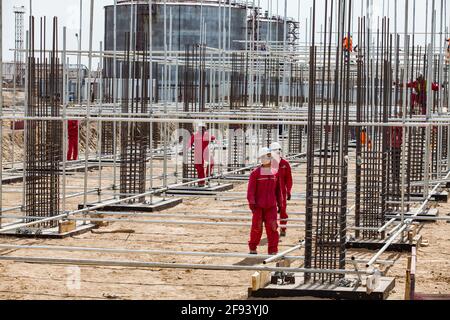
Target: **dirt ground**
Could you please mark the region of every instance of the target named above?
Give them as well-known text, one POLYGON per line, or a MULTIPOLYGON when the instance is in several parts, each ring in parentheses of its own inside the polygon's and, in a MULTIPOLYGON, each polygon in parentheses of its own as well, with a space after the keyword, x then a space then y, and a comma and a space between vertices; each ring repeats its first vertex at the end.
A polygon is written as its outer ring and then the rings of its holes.
MULTIPOLYGON (((213 271, 170 269, 158 269, 95 266, 72 266, 9 262, 0 261, 0 299, 246 299, 252 271, 213 271), (79 274, 81 282, 79 286, 73 284, 74 274, 79 274)), ((215 225, 188 225, 184 224, 114 222, 108 226, 63 240, 0 238, 0 244, 23 244, 109 248, 148 249, 187 251, 247 253, 249 226, 232 227, 215 225)), ((450 225, 443 222, 424 224, 421 233, 430 246, 418 248, 417 292, 432 294, 437 293, 450 293, 450 225)), ((247 264, 256 262, 237 258, 201 257, 126 253, 66 252, 22 249, 18 250, 0 250, 0 255, 64 258, 70 258, 204 264, 247 264)), ((182 204, 162 213, 250 217, 245 198, 246 183, 236 183, 233 190, 218 197, 185 197, 182 204)), ((381 258, 395 260, 395 265, 385 270, 388 276, 396 276, 396 286, 388 299, 403 299, 404 293, 406 261, 407 254, 385 253, 381 258)), ((296 195, 288 208, 290 212, 304 212, 305 163, 294 169, 296 195)), ((21 184, 4 186, 3 201, 5 207, 10 207, 21 203, 21 184)), ((280 250, 290 247, 304 237, 304 227, 288 229, 288 236, 281 239, 280 250)), ((83 182, 83 173, 68 176, 70 192, 79 192, 83 182)), ((352 256, 368 260, 375 253, 362 250, 347 251, 347 258, 352 256)), ((103 186, 111 185, 112 171, 111 167, 102 169, 103 186)), ((97 187, 99 170, 93 170, 89 175, 89 188, 97 187)), ((67 200, 67 209, 74 209, 83 201, 82 196, 67 200)), ((450 208, 449 204, 439 205, 440 216, 446 215, 450 208)), ((266 253, 266 240, 263 239, 259 252, 266 253)), ((154 175, 161 173, 161 164, 156 163, 154 175)), ((175 218, 154 218, 158 220, 188 220, 179 217, 175 218)), ((136 220, 155 220, 148 217, 132 216, 136 220)), ((90 195, 88 201, 96 201, 98 196, 90 195)), ((301 262, 295 262, 292 266, 301 266, 301 262)), ((293 222, 290 224, 303 224, 303 222, 293 222)), ((248 223, 251 221, 230 221, 248 223)), ((221 219, 207 221, 226 221, 221 219)), ((290 216, 297 219, 302 216, 290 216)))

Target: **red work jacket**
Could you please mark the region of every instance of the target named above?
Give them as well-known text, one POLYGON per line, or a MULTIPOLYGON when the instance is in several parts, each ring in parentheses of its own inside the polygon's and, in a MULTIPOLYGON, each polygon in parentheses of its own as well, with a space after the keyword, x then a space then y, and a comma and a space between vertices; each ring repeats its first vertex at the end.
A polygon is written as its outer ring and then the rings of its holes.
POLYGON ((207 132, 198 131, 192 135, 190 141, 189 146, 191 149, 195 142, 194 151, 194 160, 195 164, 204 164, 205 160, 211 162, 209 151, 208 147, 211 142, 216 140, 215 136, 211 135, 207 132))
POLYGON ((272 168, 264 168, 260 166, 253 171, 250 176, 249 181, 247 193, 247 198, 249 205, 255 205, 260 208, 264 209, 268 209, 276 206, 281 207, 281 193, 280 189, 279 178, 277 170, 272 168))

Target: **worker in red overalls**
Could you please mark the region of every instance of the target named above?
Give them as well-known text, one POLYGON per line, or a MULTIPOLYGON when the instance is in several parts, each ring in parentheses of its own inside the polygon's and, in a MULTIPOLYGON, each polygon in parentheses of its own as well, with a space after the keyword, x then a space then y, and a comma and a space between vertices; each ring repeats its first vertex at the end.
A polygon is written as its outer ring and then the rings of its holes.
POLYGON ((280 184, 281 196, 280 219, 281 219, 280 223, 281 227, 280 233, 280 237, 286 237, 286 228, 288 216, 287 211, 287 201, 291 201, 291 195, 293 184, 292 172, 290 164, 287 160, 282 157, 282 146, 277 142, 273 142, 270 147, 274 161, 273 167, 278 169, 279 180, 280 184))
POLYGON ((78 151, 79 135, 78 131, 79 127, 79 123, 78 120, 68 120, 68 147, 67 160, 69 161, 74 160, 78 160, 78 151))
MULTIPOLYGON (((390 127, 389 131, 390 135, 390 142, 391 164, 390 168, 391 182, 392 196, 399 198, 401 195, 400 187, 401 167, 401 156, 403 140, 403 127, 390 127)), ((400 115, 396 115, 399 117, 400 119, 400 115)))
MULTIPOLYGON (((191 137, 189 145, 189 149, 194 146, 194 164, 197 174, 198 179, 203 179, 210 176, 213 170, 214 166, 214 161, 213 157, 210 153, 208 148, 211 142, 213 142, 216 140, 215 136, 209 134, 204 124, 200 122, 198 125, 198 131, 194 133, 191 137), (205 162, 207 162, 206 175, 205 174, 205 162)), ((197 184, 201 187, 205 187, 205 181, 202 181, 197 184)))
MULTIPOLYGON (((427 101, 427 82, 422 74, 419 74, 416 80, 409 83, 407 85, 408 88, 413 88, 414 90, 411 96, 411 102, 413 113, 414 114, 426 115, 427 101)), ((435 83, 432 83, 432 91, 439 91, 439 84, 435 83)))
POLYGON ((445 41, 447 41, 447 49, 446 54, 445 61, 447 65, 450 64, 450 38, 449 38, 445 41))
POLYGON ((270 148, 262 148, 258 154, 261 165, 254 170, 250 175, 247 193, 247 198, 250 209, 253 213, 249 244, 250 254, 257 254, 257 248, 260 243, 263 231, 263 223, 264 223, 268 241, 268 254, 273 255, 278 253, 278 246, 279 238, 277 218, 277 207, 281 208, 281 193, 279 179, 277 170, 272 167, 272 158, 270 148))

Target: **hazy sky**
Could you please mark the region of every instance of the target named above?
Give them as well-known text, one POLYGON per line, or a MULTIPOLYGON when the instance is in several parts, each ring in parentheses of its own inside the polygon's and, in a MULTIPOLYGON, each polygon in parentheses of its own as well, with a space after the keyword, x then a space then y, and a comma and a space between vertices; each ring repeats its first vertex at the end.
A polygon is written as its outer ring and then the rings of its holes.
MULTIPOLYGON (((68 49, 77 49, 77 43, 75 35, 79 28, 79 11, 80 0, 32 0, 33 15, 37 18, 46 16, 48 20, 47 27, 50 32, 51 28, 51 18, 55 16, 59 17, 60 28, 67 26, 68 49)), ((13 7, 24 5, 29 15, 29 0, 1 0, 3 4, 3 49, 4 61, 13 61, 13 53, 9 50, 14 47, 14 18, 13 7)), ((397 2, 398 12, 397 24, 399 33, 404 31, 405 4, 405 0, 370 0, 374 3, 373 11, 374 17, 383 15, 383 6, 385 15, 389 14, 393 18, 394 14, 395 2, 397 2)), ((301 41, 305 41, 305 22, 309 17, 313 0, 287 0, 288 10, 288 16, 300 20, 300 35, 301 41)), ((104 6, 113 4, 113 0, 94 0, 94 49, 98 50, 99 42, 103 40, 104 26, 104 6)), ((412 31, 413 17, 413 3, 416 2, 416 32, 421 33, 425 32, 426 2, 431 7, 432 0, 409 0, 410 7, 409 22, 409 27, 412 31)), ((82 48, 88 50, 89 15, 90 0, 83 0, 83 37, 82 48)), ((278 14, 284 16, 284 0, 247 0, 249 4, 255 3, 260 5, 267 10, 270 1, 272 5, 272 13, 276 15, 278 7, 278 14)), ((324 23, 324 4, 326 0, 316 0, 317 9, 316 18, 317 31, 321 30, 320 25, 324 23)), ((353 0, 354 22, 361 13, 361 4, 366 13, 366 0, 357 1, 353 0)), ((449 0, 436 0, 437 30, 440 30, 440 12, 441 1, 445 4, 449 0)), ((391 30, 394 31, 394 20, 392 18, 391 30)), ((419 36, 416 41, 423 41, 424 37, 419 36)), ((446 21, 447 27, 450 22, 450 18, 446 21)), ((28 27, 28 19, 26 19, 26 30, 28 27)), ((51 37, 48 31, 49 42, 51 37)), ((37 25, 35 30, 39 30, 37 25)))

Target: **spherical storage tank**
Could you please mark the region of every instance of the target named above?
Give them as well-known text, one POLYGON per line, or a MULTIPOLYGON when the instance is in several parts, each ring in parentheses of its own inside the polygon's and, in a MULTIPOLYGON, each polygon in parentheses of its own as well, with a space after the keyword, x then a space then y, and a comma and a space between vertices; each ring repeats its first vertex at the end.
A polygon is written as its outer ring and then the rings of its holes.
MULTIPOLYGON (((164 36, 166 36, 167 47, 172 39, 172 51, 184 51, 187 45, 192 45, 200 43, 201 16, 204 21, 206 32, 206 39, 202 42, 209 47, 219 48, 219 43, 223 43, 223 34, 220 40, 219 20, 224 21, 226 33, 225 40, 225 49, 239 50, 244 48, 246 21, 246 8, 237 1, 231 1, 231 6, 228 1, 210 0, 197 1, 193 0, 187 1, 180 0, 176 1, 167 0, 166 4, 161 0, 152 0, 152 48, 156 51, 164 51, 164 36), (170 33, 170 21, 172 21, 172 33, 170 33), (166 21, 166 33, 164 26, 166 21), (230 42, 231 48, 227 47, 230 42)), ((116 27, 117 31, 116 38, 116 50, 126 50, 126 33, 130 32, 132 9, 137 19, 136 23, 137 39, 137 50, 142 49, 143 42, 141 37, 149 31, 149 1, 118 1, 117 8, 116 27)), ((114 50, 114 5, 105 6, 105 50, 114 50)))

